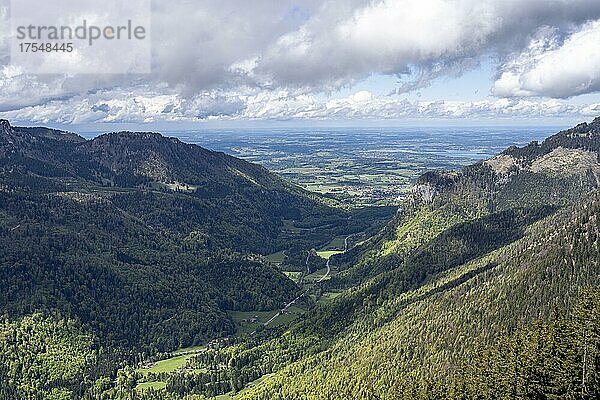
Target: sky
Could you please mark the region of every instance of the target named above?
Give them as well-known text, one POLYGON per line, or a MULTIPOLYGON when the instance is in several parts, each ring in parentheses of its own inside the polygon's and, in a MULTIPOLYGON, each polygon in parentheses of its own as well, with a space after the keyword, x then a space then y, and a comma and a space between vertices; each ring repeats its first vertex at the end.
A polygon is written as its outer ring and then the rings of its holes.
MULTIPOLYGON (((58 126, 165 126, 185 128, 196 126, 246 126, 254 124, 328 125, 479 124, 566 124, 589 120, 600 115, 600 0, 303 0, 194 0, 151 1, 151 68, 149 73, 126 74, 32 74, 11 63, 9 45, 11 40, 9 0, 0 0, 0 117, 19 123, 58 126)), ((37 11, 41 13, 56 3, 39 0, 37 11)), ((98 70, 108 69, 111 59, 98 60, 98 70)))

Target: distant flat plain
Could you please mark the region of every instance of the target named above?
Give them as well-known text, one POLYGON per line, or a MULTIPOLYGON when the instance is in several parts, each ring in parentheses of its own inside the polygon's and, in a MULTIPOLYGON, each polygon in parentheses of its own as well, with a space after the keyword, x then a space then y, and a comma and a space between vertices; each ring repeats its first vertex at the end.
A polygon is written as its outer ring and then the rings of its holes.
MULTIPOLYGON (((176 137, 185 142, 200 145, 211 150, 219 151, 260 164, 309 190, 333 196, 349 204, 397 204, 414 180, 425 171, 435 169, 455 169, 492 156, 512 145, 522 146, 533 140, 540 140, 560 130, 559 127, 481 127, 389 128, 294 128, 210 129, 161 132, 167 136, 176 137)), ((89 138, 98 134, 83 135, 89 138)))

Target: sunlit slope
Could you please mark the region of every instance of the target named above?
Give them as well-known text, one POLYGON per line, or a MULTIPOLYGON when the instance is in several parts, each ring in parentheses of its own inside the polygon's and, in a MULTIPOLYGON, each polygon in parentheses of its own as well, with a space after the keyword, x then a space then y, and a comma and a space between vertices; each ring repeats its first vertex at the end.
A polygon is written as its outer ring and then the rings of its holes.
POLYGON ((346 268, 332 284, 340 286, 357 285, 319 309, 289 333, 298 337, 315 335, 330 345, 327 349, 293 363, 241 398, 306 398, 347 398, 364 399, 433 396, 429 389, 455 373, 485 346, 492 344, 499 337, 528 326, 536 320, 548 318, 554 310, 569 310, 582 287, 600 284, 598 245, 600 202, 597 190, 597 160, 600 119, 591 124, 582 125, 549 138, 542 144, 532 144, 522 149, 509 149, 499 157, 508 155, 517 161, 509 167, 494 165, 498 158, 468 167, 458 173, 430 173, 421 178, 412 196, 387 228, 345 258, 346 268))

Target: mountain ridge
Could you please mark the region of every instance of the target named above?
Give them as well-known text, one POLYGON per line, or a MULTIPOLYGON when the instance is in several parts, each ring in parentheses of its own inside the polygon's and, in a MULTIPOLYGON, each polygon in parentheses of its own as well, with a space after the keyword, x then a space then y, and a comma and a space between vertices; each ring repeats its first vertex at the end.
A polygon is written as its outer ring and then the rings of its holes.
MULTIPOLYGON (((360 399, 385 398, 461 398, 461 394, 449 380, 448 374, 458 374, 451 379, 458 381, 469 380, 459 372, 479 350, 494 344, 496 339, 530 327, 536 320, 552 318, 557 309, 568 313, 582 287, 600 285, 598 238, 600 234, 600 196, 595 172, 585 169, 570 171, 573 165, 563 162, 561 171, 521 169, 498 174, 483 160, 458 172, 433 172, 425 174, 418 182, 412 195, 399 210, 398 214, 380 233, 346 255, 337 256, 336 260, 346 262, 339 275, 327 284, 331 290, 349 287, 331 302, 320 307, 304 321, 291 328, 288 335, 301 341, 310 338, 328 343, 306 357, 294 358, 265 383, 243 393, 241 399, 331 398, 336 396, 360 399)), ((600 118, 589 124, 583 124, 552 136, 540 144, 531 144, 520 149, 508 149, 503 153, 521 154, 533 162, 560 148, 580 149, 595 153, 594 165, 598 164, 599 145, 596 140, 600 118)), ((583 390, 577 386, 553 388, 564 396, 583 390)), ((285 345, 275 342, 262 345, 267 348, 286 349, 285 345)), ((576 358, 582 363, 583 349, 578 347, 576 358)), ((534 383, 518 385, 518 391, 525 390, 534 383)), ((594 329, 600 326, 600 320, 591 320, 594 329)))
MULTIPOLYGON (((286 329, 260 331, 229 346, 216 346, 190 356, 180 370, 152 375, 132 369, 135 358, 119 371, 117 381, 87 390, 90 398, 155 398, 178 399, 196 395, 212 397, 245 389, 235 398, 281 400, 293 398, 414 399, 476 397, 480 390, 494 397, 575 397, 581 393, 600 394, 600 336, 585 333, 600 332, 599 305, 587 304, 600 296, 580 296, 584 287, 600 287, 600 191, 597 176, 600 119, 563 131, 541 142, 508 150, 457 171, 431 171, 421 176, 395 216, 377 234, 343 254, 333 255, 330 260, 338 269, 334 277, 317 285, 310 295, 331 294, 286 329), (545 379, 544 360, 568 360, 553 370, 560 379, 545 379), (165 388, 137 393, 136 384, 150 384, 162 382, 165 388), (547 338, 552 334, 551 344, 569 356, 539 346, 538 338, 547 338), (507 168, 493 163, 503 156, 515 161, 507 168), (523 363, 511 361, 511 354, 518 354, 523 363), (544 354, 534 358, 536 348, 544 348, 544 354), (561 319, 560 327, 552 331, 553 321, 561 319), (575 377, 565 384, 563 377, 575 377)), ((175 190, 152 187, 163 177, 134 174, 129 160, 148 160, 152 149, 122 148, 104 143, 126 139, 127 134, 116 134, 100 139, 100 150, 91 149, 99 166, 105 146, 118 152, 94 172, 107 174, 133 172, 116 183, 94 177, 65 197, 64 191, 51 191, 51 203, 25 191, 0 192, 0 203, 18 195, 0 214, 0 241, 18 239, 22 242, 0 242, 0 260, 25 254, 29 247, 31 256, 11 270, 1 263, 0 305, 11 295, 10 310, 27 310, 24 321, 7 324, 2 329, 12 332, 41 316, 29 316, 42 297, 83 311, 76 315, 84 331, 100 333, 124 347, 123 340, 134 340, 103 327, 108 322, 131 332, 145 332, 130 349, 145 344, 151 352, 197 343, 232 330, 222 310, 272 306, 297 289, 257 258, 241 255, 221 246, 235 231, 222 228, 249 212, 233 213, 212 231, 196 230, 175 212, 193 201, 233 198, 226 190, 207 196, 182 186, 175 190), (53 297, 38 289, 33 298, 18 295, 31 290, 22 282, 37 282, 47 274, 59 282, 49 293, 95 287, 107 296, 104 283, 120 282, 117 297, 127 298, 132 304, 53 297), (79 241, 73 225, 84 226, 87 221, 103 221, 84 234, 102 239, 79 241), (98 214, 88 216, 85 196, 100 193, 110 200, 92 205, 98 214), (37 254, 59 254, 47 260, 57 268, 53 276, 34 258, 37 254), (47 230, 39 224, 49 216, 52 221, 50 232, 68 230, 71 235, 39 235, 47 230), (73 274, 80 279, 75 286, 61 279, 61 273, 73 274), (152 213, 157 203, 176 214, 152 213), (27 203, 43 206, 36 214, 28 213, 27 203), (54 205, 69 201, 70 213, 54 205), (101 314, 100 304, 110 304, 110 313, 101 314), (98 276, 94 285, 79 276, 98 276), (226 291, 215 291, 215 283, 226 284, 226 291), (100 262, 105 267, 98 271, 88 269, 100 262), (23 215, 30 221, 23 227, 18 224, 23 215), (182 290, 161 288, 173 284, 182 290), (169 227, 168 220, 174 221, 178 229, 169 227), (79 248, 89 246, 89 255, 79 248), (35 272, 34 279, 22 279, 35 272), (172 280, 171 275, 187 279, 172 280)), ((265 188, 232 173, 238 202, 247 196, 266 196, 265 188)), ((149 169, 157 172, 178 154, 180 144, 172 144, 149 169)), ((183 168, 177 184, 193 184, 183 168)), ((90 345, 85 345, 77 351, 85 355, 90 345)), ((252 197, 267 202, 271 197, 252 197)), ((167 177, 176 176, 165 167, 167 177)), ((43 286, 53 285, 47 278, 43 286)))
MULTIPOLYGON (((226 223, 226 219, 253 219, 247 226, 254 233, 237 235, 231 240, 223 238, 225 246, 241 249, 266 254, 285 248, 285 241, 294 240, 314 246, 324 244, 329 232, 312 233, 305 238, 283 237, 283 220, 295 220, 304 225, 303 220, 332 220, 338 227, 336 232, 351 230, 358 231, 366 229, 366 221, 357 227, 349 227, 348 212, 332 206, 332 200, 309 192, 271 173, 263 167, 225 154, 150 132, 133 133, 124 131, 105 134, 86 140, 72 133, 42 128, 27 128, 11 127, 9 122, 4 119, 0 147, 0 167, 4 171, 0 178, 6 185, 27 190, 88 191, 103 192, 123 205, 127 203, 130 211, 141 217, 145 214, 143 209, 133 210, 129 197, 135 197, 145 203, 159 201, 173 202, 176 196, 178 202, 187 204, 167 209, 166 203, 161 206, 166 213, 161 222, 166 228, 178 230, 177 223, 187 227, 180 234, 188 233, 193 229, 183 211, 200 209, 199 221, 205 226, 209 217, 218 225, 226 223), (233 211, 234 215, 220 216, 219 208, 233 211), (244 244, 252 237, 261 237, 253 243, 244 244), (124 191, 119 192, 119 188, 136 190, 124 191), (183 210, 175 215, 174 210, 183 210)), ((212 230, 215 236, 219 236, 219 230, 212 230)))
POLYGON ((87 329, 115 348, 142 348, 152 352, 170 350, 233 334, 235 327, 228 310, 244 311, 277 309, 299 290, 296 284, 260 256, 294 245, 312 247, 329 242, 336 232, 359 231, 373 223, 365 218, 348 220, 350 212, 329 206, 323 199, 287 182, 260 166, 155 133, 115 132, 87 140, 73 133, 38 127, 14 127, 5 119, 0 125, 0 311, 16 317, 38 311, 58 312, 68 318, 76 318, 87 329), (287 233, 283 225, 296 223, 307 228, 302 234, 287 233), (324 221, 330 222, 330 228, 310 229, 324 221))

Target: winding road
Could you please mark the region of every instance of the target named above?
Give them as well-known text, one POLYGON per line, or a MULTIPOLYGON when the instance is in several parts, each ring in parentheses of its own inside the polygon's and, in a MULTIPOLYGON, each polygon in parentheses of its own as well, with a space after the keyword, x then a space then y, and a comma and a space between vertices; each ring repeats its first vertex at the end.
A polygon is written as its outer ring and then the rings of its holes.
MULTIPOLYGON (((327 268, 326 273, 316 282, 318 283, 324 281, 330 273, 330 264, 331 256, 327 259, 326 268, 327 268)), ((355 235, 356 234, 353 234, 346 236, 344 242, 344 250, 339 254, 343 254, 347 252, 348 248, 348 241, 351 236, 355 235)), ((308 258, 307 261, 308 263, 308 258)))
POLYGON ((304 276, 305 276, 310 274, 310 269, 308 264, 309 262, 310 255, 310 251, 308 251, 307 257, 305 262, 306 268, 306 274, 301 276, 299 282, 297 283, 302 284, 304 280, 304 276))
MULTIPOLYGON (((307 294, 308 290, 307 289, 294 299, 288 303, 279 311, 276 314, 263 324, 264 326, 268 326, 271 322, 281 315, 286 312, 288 308, 292 306, 298 300, 302 297, 307 294)), ((310 250, 307 255, 306 262, 305 261, 306 267, 306 275, 310 274, 310 269, 308 264, 310 256, 310 250)), ((329 258, 327 261, 327 273, 317 282, 319 282, 325 278, 329 272, 329 258)), ((304 277, 301 277, 299 283, 302 284, 304 277)))
POLYGON ((331 258, 330 256, 327 260, 326 267, 327 268, 326 273, 316 282, 318 283, 322 282, 330 273, 330 262, 331 258))
POLYGON ((286 312, 288 308, 295 304, 297 300, 298 300, 302 297, 307 294, 308 290, 309 289, 307 289, 294 299, 285 305, 285 307, 276 313, 276 314, 263 324, 264 326, 268 326, 271 322, 281 315, 286 312))
MULTIPOLYGON (((262 325, 267 326, 278 317, 283 314, 294 304, 302 297, 308 293, 309 289, 306 289, 299 295, 288 303, 272 317, 262 325)), ((326 273, 315 283, 320 283, 328 277, 331 271, 330 262, 331 256, 327 259, 326 268, 326 273)), ((348 241, 350 237, 354 235, 354 234, 346 236, 344 243, 344 249, 341 254, 345 253, 348 249, 348 241)), ((309 260, 310 256, 310 252, 309 252, 306 259, 306 266, 307 270, 306 275, 310 274, 310 269, 308 265, 309 260)), ((299 283, 302 284, 304 277, 302 277, 299 283)))

